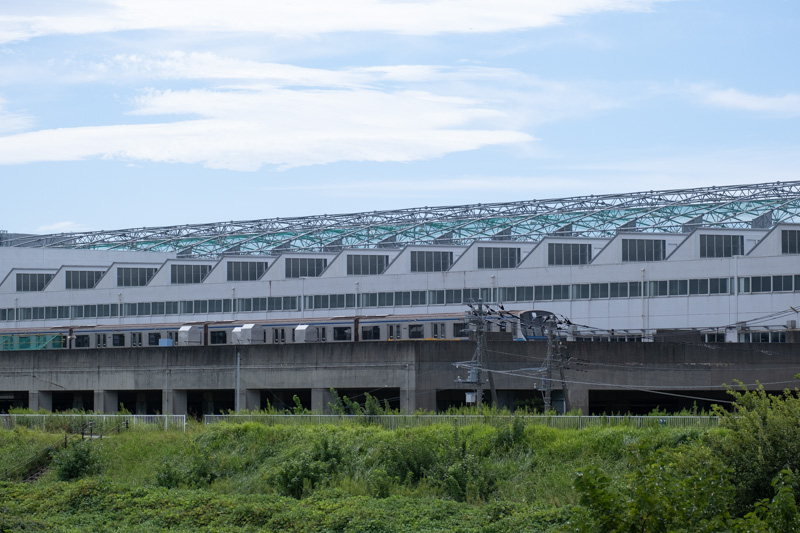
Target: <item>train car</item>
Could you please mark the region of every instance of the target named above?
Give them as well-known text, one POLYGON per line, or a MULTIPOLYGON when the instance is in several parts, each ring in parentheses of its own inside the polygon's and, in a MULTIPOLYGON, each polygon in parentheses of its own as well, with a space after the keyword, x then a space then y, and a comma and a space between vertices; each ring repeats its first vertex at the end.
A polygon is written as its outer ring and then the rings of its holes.
MULTIPOLYGON (((461 313, 439 313, 441 314, 407 315, 338 316, 325 318, 206 321, 175 323, 100 325, 49 328, 0 330, 0 350, 141 348, 172 346, 197 346, 247 344, 283 344, 400 341, 426 341, 469 340, 471 331, 470 315, 461 313)), ((511 312, 485 320, 486 332, 508 333, 512 339, 522 340, 539 330, 520 328, 519 312, 511 312)), ((528 320, 537 318, 525 311, 528 320)))

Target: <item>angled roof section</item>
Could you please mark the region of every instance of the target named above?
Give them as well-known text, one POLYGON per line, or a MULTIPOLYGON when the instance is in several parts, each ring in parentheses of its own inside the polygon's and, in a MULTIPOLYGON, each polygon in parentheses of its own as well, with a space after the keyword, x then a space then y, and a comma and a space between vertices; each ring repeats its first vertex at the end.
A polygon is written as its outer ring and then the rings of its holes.
POLYGON ((219 257, 225 255, 265 255, 291 251, 331 251, 346 248, 379 248, 434 244, 469 245, 476 241, 537 241, 549 235, 564 236, 567 228, 571 237, 612 237, 618 233, 658 232, 683 233, 702 227, 733 228, 767 228, 779 222, 800 222, 800 181, 725 186, 527 201, 442 207, 411 208, 398 210, 174 226, 46 235, 6 234, 1 246, 172 252, 181 257, 219 257))

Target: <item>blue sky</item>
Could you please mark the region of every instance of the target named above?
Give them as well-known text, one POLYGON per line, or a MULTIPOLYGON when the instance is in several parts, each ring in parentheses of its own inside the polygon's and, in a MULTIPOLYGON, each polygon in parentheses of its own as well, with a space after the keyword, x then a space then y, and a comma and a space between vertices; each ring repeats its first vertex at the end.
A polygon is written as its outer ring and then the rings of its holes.
POLYGON ((249 0, 70 0, 12 0, 0 3, 0 168, 3 214, 0 230, 37 233, 95 230, 504 201, 729 184, 797 180, 800 163, 800 73, 796 57, 800 42, 800 3, 795 0, 399 0, 295 0, 288 2, 249 0))

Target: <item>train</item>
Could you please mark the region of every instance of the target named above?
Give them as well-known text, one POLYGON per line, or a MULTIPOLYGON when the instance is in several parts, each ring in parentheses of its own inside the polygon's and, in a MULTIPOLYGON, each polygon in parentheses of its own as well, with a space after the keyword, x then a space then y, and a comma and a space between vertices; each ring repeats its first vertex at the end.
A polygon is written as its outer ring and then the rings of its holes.
MULTIPOLYGON (((409 315, 336 316, 326 318, 204 321, 180 323, 169 323, 63 326, 31 329, 0 329, 0 351, 50 349, 87 349, 230 345, 245 344, 286 344, 397 341, 469 341, 474 330, 470 313, 441 313, 437 314, 409 315)), ((546 319, 551 313, 544 311, 509 311, 485 318, 485 332, 504 339, 521 341, 543 339, 546 319)))

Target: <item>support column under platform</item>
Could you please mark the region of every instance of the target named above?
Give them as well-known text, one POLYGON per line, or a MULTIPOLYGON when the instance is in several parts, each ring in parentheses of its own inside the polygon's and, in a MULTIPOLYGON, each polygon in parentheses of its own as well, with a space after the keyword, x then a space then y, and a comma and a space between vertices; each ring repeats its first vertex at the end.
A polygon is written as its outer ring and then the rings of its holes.
POLYGON ((114 391, 94 390, 94 413, 114 414, 118 412, 118 393, 114 391))
POLYGON ((188 406, 187 399, 187 391, 183 390, 162 390, 162 405, 164 414, 186 415, 188 406))
POLYGON ((319 388, 313 388, 311 391, 311 410, 320 413, 329 413, 328 403, 332 403, 333 399, 329 389, 319 388))

